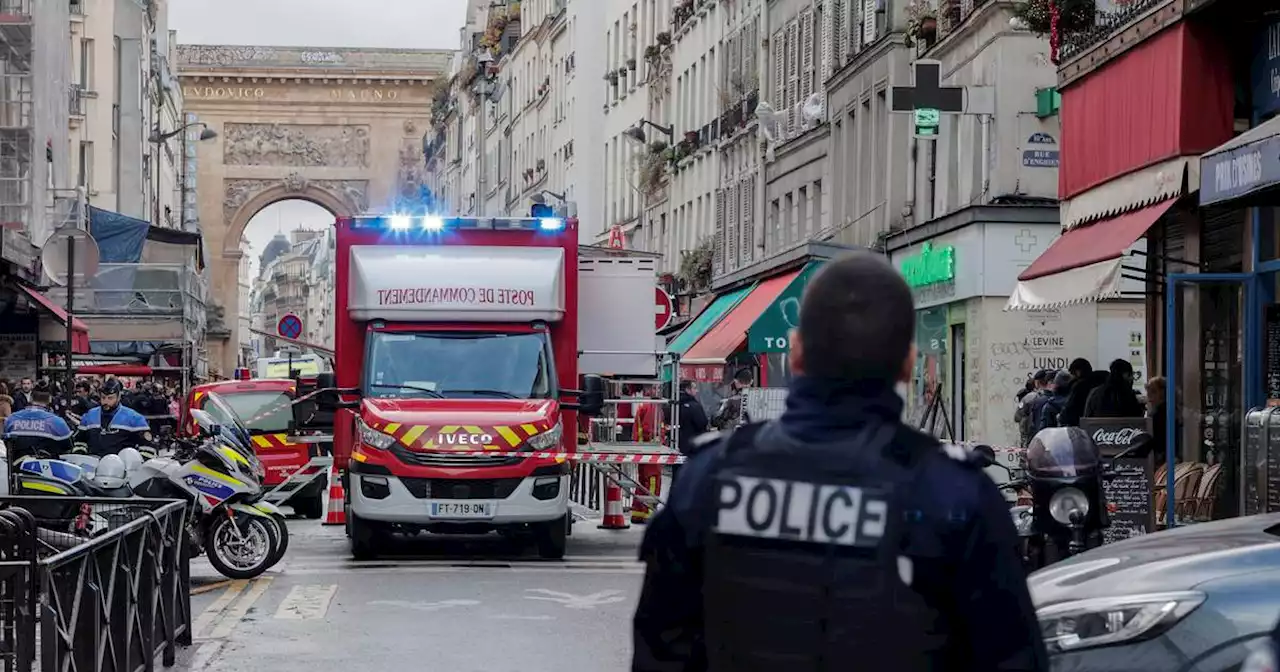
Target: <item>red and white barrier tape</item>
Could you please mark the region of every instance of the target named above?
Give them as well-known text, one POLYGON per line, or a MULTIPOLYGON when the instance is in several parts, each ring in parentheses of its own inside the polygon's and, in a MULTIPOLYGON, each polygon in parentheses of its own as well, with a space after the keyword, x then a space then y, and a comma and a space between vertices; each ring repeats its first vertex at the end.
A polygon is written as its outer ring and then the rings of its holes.
POLYGON ((679 464, 686 461, 686 456, 675 453, 616 453, 594 452, 556 452, 546 451, 524 452, 500 451, 438 451, 434 454, 453 456, 484 457, 516 457, 546 459, 562 459, 578 462, 628 464, 679 464))

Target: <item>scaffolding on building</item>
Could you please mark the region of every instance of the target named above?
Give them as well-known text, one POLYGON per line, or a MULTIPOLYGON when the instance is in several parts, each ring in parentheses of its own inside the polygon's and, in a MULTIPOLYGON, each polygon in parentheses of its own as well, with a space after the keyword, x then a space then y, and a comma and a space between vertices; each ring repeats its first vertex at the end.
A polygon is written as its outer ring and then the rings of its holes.
POLYGON ((16 246, 29 245, 26 235, 32 222, 33 186, 32 182, 33 160, 35 153, 35 101, 32 65, 34 46, 34 18, 32 14, 33 0, 0 0, 0 228, 4 231, 3 249, 10 250, 16 246))

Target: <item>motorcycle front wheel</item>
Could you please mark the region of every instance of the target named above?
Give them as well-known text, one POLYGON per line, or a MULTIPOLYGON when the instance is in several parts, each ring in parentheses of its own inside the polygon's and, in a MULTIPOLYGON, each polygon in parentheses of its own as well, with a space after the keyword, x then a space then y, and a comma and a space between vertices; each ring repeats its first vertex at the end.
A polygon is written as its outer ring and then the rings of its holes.
POLYGON ((273 557, 279 544, 279 539, 274 522, 269 518, 239 514, 235 519, 220 512, 215 514, 215 519, 208 527, 205 534, 205 553, 210 562, 219 573, 231 579, 249 579, 257 577, 271 567, 273 557))

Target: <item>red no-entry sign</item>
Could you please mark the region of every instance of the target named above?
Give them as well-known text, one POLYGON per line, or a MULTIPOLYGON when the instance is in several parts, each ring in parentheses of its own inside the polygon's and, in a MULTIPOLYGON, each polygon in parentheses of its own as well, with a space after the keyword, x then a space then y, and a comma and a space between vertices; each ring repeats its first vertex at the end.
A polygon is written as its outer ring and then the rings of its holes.
POLYGON ((655 315, 656 321, 656 331, 661 331, 669 325, 674 317, 674 309, 672 297, 660 287, 655 287, 656 293, 655 315))

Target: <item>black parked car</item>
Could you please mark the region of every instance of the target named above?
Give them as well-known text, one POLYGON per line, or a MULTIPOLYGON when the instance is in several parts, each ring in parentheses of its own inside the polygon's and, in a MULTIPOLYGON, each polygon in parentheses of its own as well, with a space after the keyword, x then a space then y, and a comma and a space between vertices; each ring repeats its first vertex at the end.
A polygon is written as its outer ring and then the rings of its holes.
POLYGON ((1110 544, 1067 559, 1036 572, 1027 579, 1056 672, 1068 670, 1222 672, 1237 672, 1246 658, 1267 639, 1280 614, 1280 514, 1266 514, 1192 525, 1110 544))

